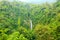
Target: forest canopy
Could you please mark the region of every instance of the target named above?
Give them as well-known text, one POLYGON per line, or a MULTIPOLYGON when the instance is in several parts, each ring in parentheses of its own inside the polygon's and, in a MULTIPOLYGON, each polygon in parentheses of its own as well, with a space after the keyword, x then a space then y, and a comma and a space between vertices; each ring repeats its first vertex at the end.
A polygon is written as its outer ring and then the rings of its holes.
POLYGON ((0 40, 60 40, 60 0, 57 0, 57 2, 49 4, 48 3, 40 4, 31 4, 27 3, 29 4, 26 3, 14 1, 13 2, 5 1, 0 1, 0 40))

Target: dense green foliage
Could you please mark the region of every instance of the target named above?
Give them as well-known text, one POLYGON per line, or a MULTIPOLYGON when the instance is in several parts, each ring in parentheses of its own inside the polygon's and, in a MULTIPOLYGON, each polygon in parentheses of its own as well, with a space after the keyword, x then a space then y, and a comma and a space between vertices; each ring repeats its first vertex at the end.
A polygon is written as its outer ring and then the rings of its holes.
POLYGON ((30 4, 19 2, 13 1, 15 2, 4 1, 0 1, 0 40, 60 40, 60 0, 59 0, 55 3, 51 4, 45 3, 47 4, 41 4, 43 5, 39 4, 38 5, 36 4, 30 4), (30 26, 30 19, 32 22, 32 27, 33 27, 31 31, 30 26))

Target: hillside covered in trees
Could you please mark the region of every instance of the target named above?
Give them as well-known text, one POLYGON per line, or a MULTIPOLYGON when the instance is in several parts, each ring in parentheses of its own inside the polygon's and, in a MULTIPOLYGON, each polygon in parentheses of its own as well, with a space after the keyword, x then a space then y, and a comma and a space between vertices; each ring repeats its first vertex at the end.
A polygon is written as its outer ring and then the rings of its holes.
POLYGON ((0 40, 60 40, 60 0, 57 0, 57 2, 49 4, 48 3, 40 4, 31 4, 27 3, 29 4, 26 3, 14 1, 13 2, 5 1, 0 1, 0 40))

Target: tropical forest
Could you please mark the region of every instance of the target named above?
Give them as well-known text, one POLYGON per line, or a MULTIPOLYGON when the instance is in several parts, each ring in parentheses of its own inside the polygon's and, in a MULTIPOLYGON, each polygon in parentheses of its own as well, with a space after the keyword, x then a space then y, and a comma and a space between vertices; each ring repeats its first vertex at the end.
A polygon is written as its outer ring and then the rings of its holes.
POLYGON ((60 40, 60 0, 56 0, 56 2, 52 3, 47 2, 42 4, 29 3, 25 2, 18 1, 14 0, 12 1, 4 0, 0 0, 0 40, 60 40))

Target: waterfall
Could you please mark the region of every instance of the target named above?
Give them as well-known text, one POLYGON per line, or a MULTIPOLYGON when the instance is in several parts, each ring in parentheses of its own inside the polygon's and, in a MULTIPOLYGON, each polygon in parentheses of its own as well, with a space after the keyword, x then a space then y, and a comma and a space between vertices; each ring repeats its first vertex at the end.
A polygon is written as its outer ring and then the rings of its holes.
POLYGON ((30 28, 32 31, 32 20, 30 20, 30 28))

